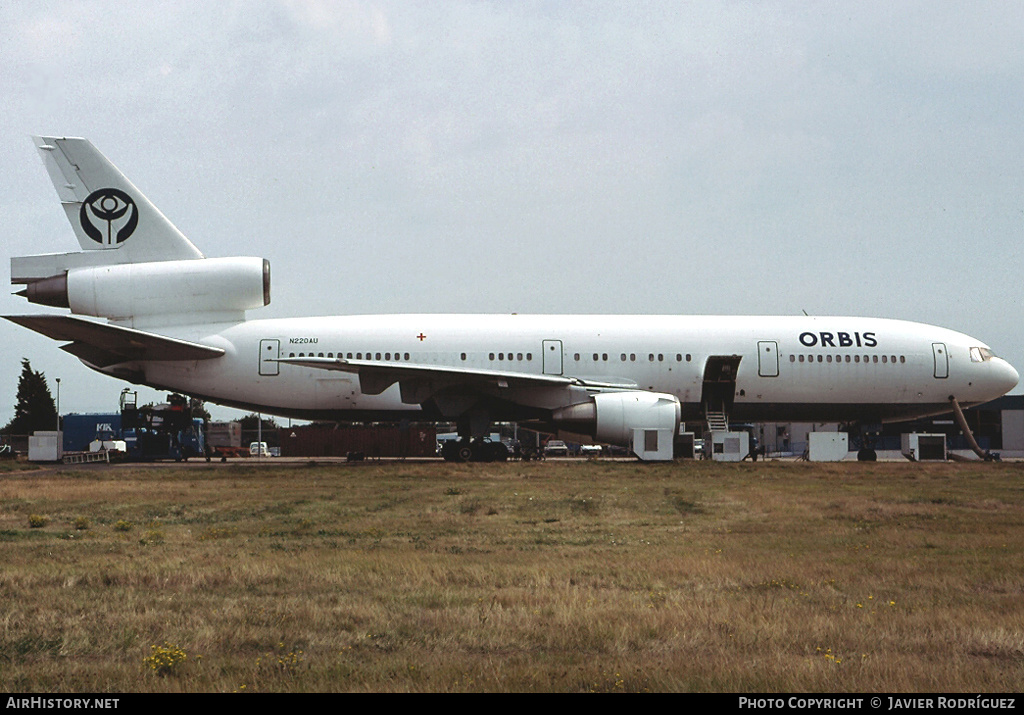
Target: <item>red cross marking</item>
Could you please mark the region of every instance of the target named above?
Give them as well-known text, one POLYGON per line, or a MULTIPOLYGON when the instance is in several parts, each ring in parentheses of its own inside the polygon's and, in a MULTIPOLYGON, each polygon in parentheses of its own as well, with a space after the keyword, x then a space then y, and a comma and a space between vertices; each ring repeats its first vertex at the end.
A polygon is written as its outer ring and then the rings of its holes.
POLYGON ((422 332, 417 336, 416 337, 422 342, 426 338, 425 334, 423 334, 422 332))

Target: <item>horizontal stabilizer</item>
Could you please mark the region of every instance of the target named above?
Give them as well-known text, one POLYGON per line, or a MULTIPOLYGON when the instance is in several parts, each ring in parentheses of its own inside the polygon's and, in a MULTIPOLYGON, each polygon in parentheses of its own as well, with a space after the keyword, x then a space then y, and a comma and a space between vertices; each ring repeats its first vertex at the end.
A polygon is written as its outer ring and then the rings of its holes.
POLYGON ((99 323, 72 316, 36 315, 2 316, 8 320, 58 341, 70 341, 62 349, 98 367, 139 360, 159 361, 205 360, 220 357, 225 353, 223 349, 154 334, 134 329, 99 323))

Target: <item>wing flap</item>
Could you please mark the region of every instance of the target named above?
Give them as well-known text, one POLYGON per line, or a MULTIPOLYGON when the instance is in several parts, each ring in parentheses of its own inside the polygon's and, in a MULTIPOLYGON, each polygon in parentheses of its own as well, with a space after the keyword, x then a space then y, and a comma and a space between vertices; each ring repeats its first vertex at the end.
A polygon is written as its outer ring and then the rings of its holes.
POLYGON ((378 395, 396 382, 401 384, 403 401, 411 404, 421 402, 445 388, 466 385, 495 388, 554 387, 582 387, 593 391, 635 389, 636 382, 608 382, 568 376, 425 364, 385 363, 369 360, 358 360, 335 358, 302 357, 278 359, 278 363, 317 369, 339 371, 357 374, 360 380, 360 389, 364 394, 378 395))
POLYGON ((301 358, 280 358, 279 363, 326 370, 340 371, 357 374, 360 379, 361 391, 366 394, 379 394, 396 382, 419 381, 439 381, 448 385, 464 383, 486 383, 498 388, 529 386, 564 386, 574 384, 574 379, 558 375, 546 375, 432 365, 383 363, 375 361, 305 357, 301 358))
POLYGON ((69 342, 63 349, 92 364, 102 367, 129 361, 171 361, 212 359, 224 355, 223 349, 163 336, 134 329, 99 323, 71 316, 30 315, 26 316, 2 316, 10 321, 56 340, 69 342))

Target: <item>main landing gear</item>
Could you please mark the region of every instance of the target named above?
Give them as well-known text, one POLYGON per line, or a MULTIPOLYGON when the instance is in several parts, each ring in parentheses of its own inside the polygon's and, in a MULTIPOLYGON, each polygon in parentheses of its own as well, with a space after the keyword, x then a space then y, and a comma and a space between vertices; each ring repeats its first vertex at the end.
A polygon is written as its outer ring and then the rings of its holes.
POLYGON ((507 461, 509 454, 508 448, 502 442, 496 442, 483 438, 468 439, 468 438, 446 441, 442 446, 441 455, 446 461, 457 462, 486 462, 507 461))
POLYGON ((868 424, 852 423, 845 426, 845 430, 850 434, 855 446, 859 443, 860 447, 857 452, 857 457, 858 461, 867 461, 872 462, 877 461, 877 453, 875 448, 881 429, 881 424, 868 424))

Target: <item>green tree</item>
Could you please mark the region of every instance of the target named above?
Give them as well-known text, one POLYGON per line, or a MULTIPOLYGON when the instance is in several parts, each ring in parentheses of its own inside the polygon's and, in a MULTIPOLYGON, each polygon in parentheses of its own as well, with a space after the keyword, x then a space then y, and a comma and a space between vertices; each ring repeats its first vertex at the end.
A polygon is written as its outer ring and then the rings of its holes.
POLYGON ((255 413, 251 413, 238 420, 241 424, 243 440, 244 445, 256 440, 258 434, 262 434, 262 441, 267 443, 268 447, 280 447, 279 425, 271 418, 264 418, 261 420, 259 415, 255 413))
POLYGON ((262 418, 262 427, 260 427, 261 420, 259 415, 255 413, 251 413, 238 420, 243 430, 248 430, 255 431, 258 429, 265 431, 271 431, 279 429, 279 426, 273 418, 262 418))
POLYGON ((196 398, 189 398, 189 405, 193 418, 203 419, 207 423, 212 422, 212 417, 205 405, 204 401, 196 398))
POLYGON ((49 431, 57 428, 57 410, 43 373, 38 371, 33 371, 27 358, 22 359, 22 372, 19 379, 14 418, 1 430, 7 434, 29 435, 36 431, 49 431))

